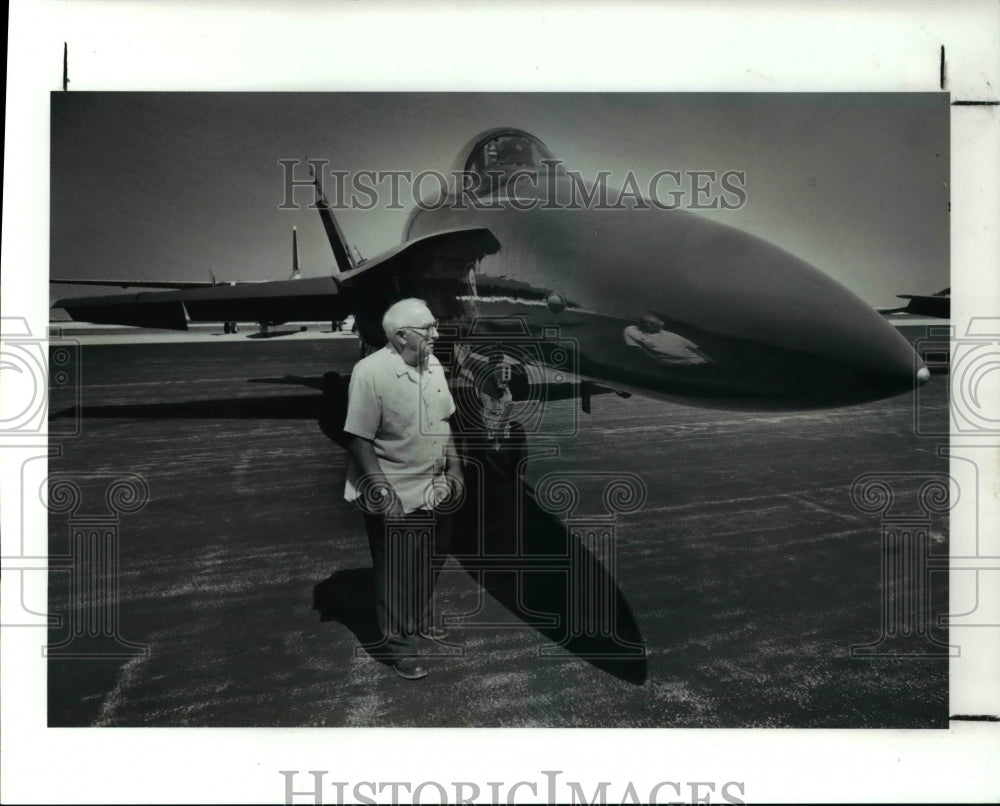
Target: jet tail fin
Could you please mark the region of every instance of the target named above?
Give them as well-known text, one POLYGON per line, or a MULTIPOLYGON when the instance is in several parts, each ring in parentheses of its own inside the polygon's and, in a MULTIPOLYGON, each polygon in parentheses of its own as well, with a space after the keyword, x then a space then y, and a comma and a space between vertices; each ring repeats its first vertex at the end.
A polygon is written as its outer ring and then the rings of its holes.
POLYGON ((357 267, 347 247, 346 240, 334 216, 323 191, 322 185, 316 173, 313 163, 309 162, 311 174, 316 191, 316 206, 318 210, 330 245, 340 272, 345 272, 357 267))

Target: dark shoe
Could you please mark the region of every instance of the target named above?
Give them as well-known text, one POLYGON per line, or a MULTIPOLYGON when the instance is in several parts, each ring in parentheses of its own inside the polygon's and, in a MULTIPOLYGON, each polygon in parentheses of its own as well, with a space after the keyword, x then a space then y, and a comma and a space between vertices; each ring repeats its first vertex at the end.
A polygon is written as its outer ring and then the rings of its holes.
POLYGON ((420 630, 419 635, 425 639, 433 641, 443 641, 448 637, 449 633, 441 627, 433 626, 424 630, 420 630))
POLYGON ((397 660, 394 664, 394 668, 397 674, 401 677, 408 680, 417 680, 426 677, 428 673, 426 669, 420 665, 416 658, 408 657, 397 660))

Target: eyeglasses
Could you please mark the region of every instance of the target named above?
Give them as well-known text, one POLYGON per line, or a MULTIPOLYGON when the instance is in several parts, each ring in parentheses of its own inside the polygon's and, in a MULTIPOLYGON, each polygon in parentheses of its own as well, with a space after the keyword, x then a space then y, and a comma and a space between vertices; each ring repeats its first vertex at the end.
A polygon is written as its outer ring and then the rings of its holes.
POLYGON ((435 321, 430 324, 425 326, 405 326, 403 327, 411 330, 424 331, 427 335, 432 330, 437 331, 439 323, 435 321))

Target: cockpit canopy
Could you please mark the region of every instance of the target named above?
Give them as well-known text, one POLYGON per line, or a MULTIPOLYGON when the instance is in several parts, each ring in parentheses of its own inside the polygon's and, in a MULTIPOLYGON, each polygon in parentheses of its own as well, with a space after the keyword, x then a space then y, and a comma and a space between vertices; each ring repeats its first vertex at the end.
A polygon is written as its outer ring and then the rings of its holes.
POLYGON ((486 131, 473 138, 460 152, 456 161, 455 170, 465 172, 482 192, 492 192, 502 187, 515 175, 537 175, 550 170, 561 171, 561 166, 554 167, 555 158, 542 141, 525 131, 511 128, 498 128, 486 131))

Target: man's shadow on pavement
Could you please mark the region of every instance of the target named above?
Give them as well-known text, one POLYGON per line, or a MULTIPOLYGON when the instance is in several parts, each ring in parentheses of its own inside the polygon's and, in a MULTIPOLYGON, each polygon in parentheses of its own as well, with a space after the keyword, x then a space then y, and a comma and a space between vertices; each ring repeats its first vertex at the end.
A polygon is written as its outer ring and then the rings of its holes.
POLYGON ((372 568, 357 568, 335 571, 330 577, 314 585, 312 609, 319 612, 321 622, 335 621, 341 623, 353 633, 359 643, 372 658, 388 664, 387 659, 381 656, 379 650, 381 639, 374 608, 374 577, 372 568))

